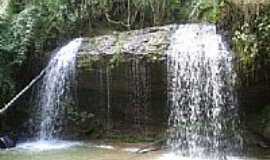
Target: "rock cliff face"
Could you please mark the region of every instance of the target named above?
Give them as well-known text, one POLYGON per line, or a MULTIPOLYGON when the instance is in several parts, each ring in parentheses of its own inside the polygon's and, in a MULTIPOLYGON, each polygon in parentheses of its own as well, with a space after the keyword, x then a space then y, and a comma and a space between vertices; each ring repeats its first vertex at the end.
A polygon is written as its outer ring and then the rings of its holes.
POLYGON ((169 44, 169 39, 170 35, 176 26, 165 26, 121 33, 116 33, 112 35, 107 35, 94 38, 85 38, 81 49, 77 59, 77 75, 78 85, 77 96, 78 98, 77 103, 79 112, 91 113, 91 116, 86 116, 85 121, 80 123, 75 130, 81 131, 87 134, 91 134, 96 137, 101 136, 112 138, 121 138, 126 137, 147 140, 145 139, 154 138, 165 133, 167 124, 167 117, 168 113, 167 104, 167 90, 166 57, 165 52, 169 44))
POLYGON ((261 141, 266 141, 270 147, 270 85, 258 85, 239 90, 238 96, 240 109, 241 111, 243 124, 251 134, 250 139, 255 138, 255 143, 257 143, 261 141), (254 135, 254 137, 251 136, 254 135))

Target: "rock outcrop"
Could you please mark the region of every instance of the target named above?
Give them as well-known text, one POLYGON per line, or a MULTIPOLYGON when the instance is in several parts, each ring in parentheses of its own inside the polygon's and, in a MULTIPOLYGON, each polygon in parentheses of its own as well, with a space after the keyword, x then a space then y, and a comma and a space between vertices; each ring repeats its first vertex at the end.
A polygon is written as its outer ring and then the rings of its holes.
POLYGON ((152 139, 165 133, 167 124, 167 117, 168 113, 166 96, 167 97, 166 50, 169 45, 169 38, 176 26, 169 26, 148 28, 143 30, 132 31, 121 33, 116 33, 112 35, 106 35, 93 38, 85 38, 81 49, 77 59, 77 68, 78 90, 77 94, 78 100, 77 112, 86 112, 92 114, 91 118, 85 117, 83 122, 78 123, 76 130, 82 131, 84 134, 99 137, 99 136, 112 138, 131 139, 135 138, 141 140, 152 139))

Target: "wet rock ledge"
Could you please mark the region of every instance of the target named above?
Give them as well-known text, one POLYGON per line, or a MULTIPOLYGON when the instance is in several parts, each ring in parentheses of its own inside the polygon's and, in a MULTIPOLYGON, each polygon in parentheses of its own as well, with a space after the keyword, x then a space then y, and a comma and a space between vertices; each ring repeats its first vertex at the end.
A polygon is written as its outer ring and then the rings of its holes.
POLYGON ((120 54, 118 53, 124 54, 131 55, 129 56, 136 55, 163 54, 165 50, 169 44, 169 38, 173 30, 176 29, 176 25, 167 25, 169 26, 157 27, 147 28, 142 30, 138 30, 126 32, 115 32, 111 35, 106 35, 93 38, 85 38, 79 56, 80 57, 84 55, 107 55, 120 54))

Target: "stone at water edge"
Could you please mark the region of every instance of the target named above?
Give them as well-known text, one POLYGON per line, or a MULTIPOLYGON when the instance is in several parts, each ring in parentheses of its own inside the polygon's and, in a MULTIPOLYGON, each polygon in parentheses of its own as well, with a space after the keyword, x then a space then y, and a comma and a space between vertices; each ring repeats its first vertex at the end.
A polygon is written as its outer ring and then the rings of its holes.
MULTIPOLYGON (((268 142, 270 143, 270 123, 264 128, 263 135, 268 142)), ((269 145, 270 145, 270 144, 269 143, 269 145)))
POLYGON ((15 140, 13 140, 10 136, 6 135, 2 136, 0 138, 0 148, 3 149, 11 148, 16 147, 16 143, 15 140))

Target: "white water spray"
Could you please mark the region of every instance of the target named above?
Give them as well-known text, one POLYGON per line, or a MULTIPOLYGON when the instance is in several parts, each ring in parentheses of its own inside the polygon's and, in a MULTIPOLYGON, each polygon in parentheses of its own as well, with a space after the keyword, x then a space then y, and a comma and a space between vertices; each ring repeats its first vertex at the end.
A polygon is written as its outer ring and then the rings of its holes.
POLYGON ((240 146, 239 143, 239 132, 237 131, 238 121, 237 105, 233 93, 232 83, 233 85, 232 55, 228 50, 222 40, 222 37, 216 33, 216 27, 212 25, 188 24, 186 25, 181 25, 172 36, 170 47, 167 52, 168 58, 168 73, 169 77, 168 81, 169 85, 168 90, 168 99, 171 113, 169 119, 169 135, 168 144, 174 152, 183 156, 192 157, 203 157, 222 156, 240 146))
POLYGON ((71 90, 70 90, 75 78, 75 73, 76 55, 82 42, 82 39, 75 39, 59 50, 50 61, 43 79, 41 87, 39 91, 39 95, 38 105, 41 110, 41 118, 42 118, 41 122, 39 135, 39 139, 44 140, 50 140, 54 139, 61 130, 64 110, 64 103, 72 98, 71 90))

